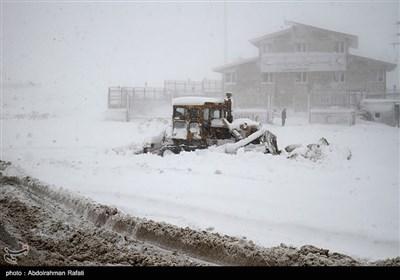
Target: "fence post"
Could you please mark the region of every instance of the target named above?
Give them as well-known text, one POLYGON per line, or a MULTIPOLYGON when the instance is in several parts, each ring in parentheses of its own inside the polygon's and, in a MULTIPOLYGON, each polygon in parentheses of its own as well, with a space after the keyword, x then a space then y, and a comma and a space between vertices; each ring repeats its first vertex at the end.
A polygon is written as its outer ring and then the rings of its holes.
POLYGON ((270 100, 270 96, 268 93, 267 98, 267 122, 268 124, 272 124, 271 107, 270 100))
POLYGON ((308 97, 308 117, 310 125, 311 123, 311 111, 310 113, 311 109, 311 97, 309 92, 308 97))
POLYGON ((108 89, 108 109, 110 109, 110 86, 108 89))
POLYGON ((129 122, 130 120, 130 101, 129 94, 126 94, 126 103, 127 101, 126 110, 126 121, 129 122))
POLYGON ((387 90, 386 85, 385 83, 384 90, 384 99, 387 99, 387 90))
POLYGON ((351 95, 349 90, 348 97, 348 107, 350 110, 351 100, 351 95))
POLYGON ((296 110, 296 96, 294 93, 293 98, 293 108, 294 112, 298 112, 296 110))

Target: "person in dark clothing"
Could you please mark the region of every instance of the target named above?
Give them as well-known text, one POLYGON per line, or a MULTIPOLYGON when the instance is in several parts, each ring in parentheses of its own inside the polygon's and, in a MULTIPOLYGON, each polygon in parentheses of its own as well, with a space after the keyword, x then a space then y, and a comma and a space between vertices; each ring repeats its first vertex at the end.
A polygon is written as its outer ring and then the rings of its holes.
POLYGON ((282 125, 283 127, 285 125, 286 115, 286 108, 284 108, 281 113, 282 125))

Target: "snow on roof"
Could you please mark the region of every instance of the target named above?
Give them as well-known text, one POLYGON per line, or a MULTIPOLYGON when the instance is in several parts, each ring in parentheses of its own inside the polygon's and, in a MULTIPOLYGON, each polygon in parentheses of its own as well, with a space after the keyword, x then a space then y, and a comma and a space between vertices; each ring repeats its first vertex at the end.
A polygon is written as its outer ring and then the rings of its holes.
POLYGON ((313 113, 319 113, 326 114, 324 113, 335 114, 350 113, 354 113, 355 111, 355 110, 351 108, 347 108, 338 107, 334 108, 330 108, 324 109, 320 108, 314 109, 310 109, 310 112, 313 113))
POLYGON ((224 98, 201 97, 196 96, 190 96, 186 97, 182 97, 174 98, 172 101, 172 105, 205 105, 203 104, 207 102, 210 103, 222 103, 224 102, 224 98))
POLYGON ((287 20, 285 20, 285 24, 293 26, 299 26, 309 28, 316 30, 321 30, 319 31, 327 32, 341 36, 343 36, 347 38, 348 40, 349 47, 356 48, 358 47, 358 37, 354 35, 325 29, 318 27, 305 24, 287 20))
POLYGON ((231 68, 235 66, 240 65, 251 62, 256 61, 260 58, 257 56, 255 57, 254 57, 243 59, 227 64, 226 64, 219 66, 213 68, 212 70, 215 72, 222 72, 227 69, 231 68))
POLYGON ((285 19, 285 24, 291 26, 291 27, 272 33, 267 34, 250 40, 250 41, 253 45, 258 46, 260 41, 261 41, 268 38, 272 38, 292 31, 294 26, 297 26, 304 27, 325 32, 327 32, 348 38, 350 47, 357 48, 358 46, 358 37, 354 35, 335 31, 325 29, 318 27, 292 21, 286 20, 285 19))
POLYGON ((258 46, 258 43, 263 40, 266 39, 271 38, 288 33, 292 31, 293 29, 293 27, 290 27, 276 32, 267 34, 262 36, 257 37, 249 40, 249 42, 256 46, 258 46))
POLYGON ((365 103, 378 103, 376 104, 381 103, 389 103, 400 104, 400 99, 364 99, 360 102, 365 103))
POLYGON ((372 61, 376 63, 379 63, 383 65, 387 68, 386 71, 392 71, 397 65, 394 63, 392 63, 380 60, 369 58, 357 55, 350 54, 347 56, 357 59, 372 61))

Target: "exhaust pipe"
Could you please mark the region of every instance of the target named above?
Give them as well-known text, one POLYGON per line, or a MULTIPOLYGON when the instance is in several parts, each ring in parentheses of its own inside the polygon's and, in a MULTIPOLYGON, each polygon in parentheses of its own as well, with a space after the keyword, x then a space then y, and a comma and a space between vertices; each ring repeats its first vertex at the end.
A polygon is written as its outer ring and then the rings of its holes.
POLYGON ((225 103, 226 103, 228 108, 227 109, 227 114, 226 118, 229 123, 232 123, 233 119, 232 112, 232 102, 231 98, 233 94, 231 93, 233 92, 226 92, 227 101, 226 99, 225 103))

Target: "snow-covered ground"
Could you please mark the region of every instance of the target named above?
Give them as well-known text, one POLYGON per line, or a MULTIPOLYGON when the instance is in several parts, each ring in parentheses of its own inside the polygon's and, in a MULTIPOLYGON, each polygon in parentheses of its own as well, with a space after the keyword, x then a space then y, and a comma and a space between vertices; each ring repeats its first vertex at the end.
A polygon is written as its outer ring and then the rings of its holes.
POLYGON ((283 243, 296 246, 308 244, 371 260, 399 256, 399 129, 376 123, 371 123, 358 120, 355 126, 329 125, 309 125, 306 115, 289 113, 285 127, 279 126, 279 119, 268 128, 276 135, 279 149, 291 144, 308 144, 317 142, 321 137, 325 137, 331 145, 325 150, 322 158, 316 161, 303 158, 288 159, 283 155, 276 156, 240 150, 235 155, 222 153, 217 148, 160 157, 152 154, 133 155, 133 150, 156 135, 168 125, 169 119, 142 119, 132 122, 105 121, 104 102, 93 102, 93 100, 106 100, 106 94, 95 98, 82 96, 75 101, 67 96, 46 95, 26 90, 3 90, 2 101, 2 160, 10 161, 19 168, 10 168, 4 172, 8 175, 25 173, 57 187, 62 187, 139 217, 235 236, 244 236, 263 246, 274 246, 283 243))

